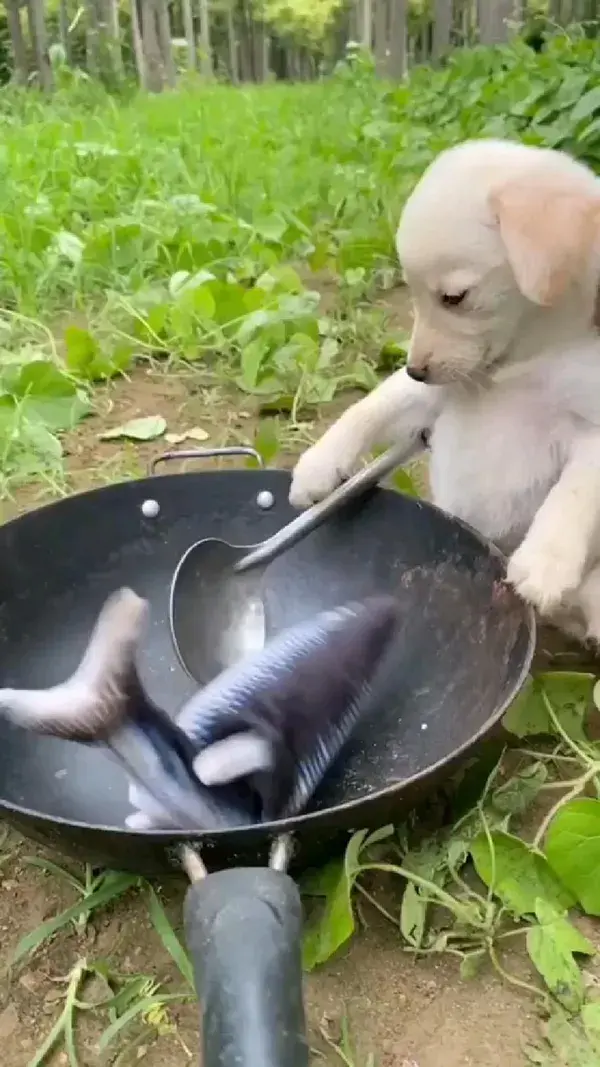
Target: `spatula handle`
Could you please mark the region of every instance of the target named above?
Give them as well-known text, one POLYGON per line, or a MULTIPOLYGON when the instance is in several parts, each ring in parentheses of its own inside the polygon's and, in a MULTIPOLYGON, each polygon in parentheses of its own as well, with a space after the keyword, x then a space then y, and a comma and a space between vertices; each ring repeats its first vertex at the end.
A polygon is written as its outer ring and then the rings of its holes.
POLYGON ((388 450, 335 489, 327 498, 301 513, 293 520, 257 547, 248 553, 234 565, 234 570, 239 573, 270 562, 310 533, 349 502, 376 487, 380 480, 408 462, 423 450, 425 446, 422 436, 418 435, 412 439, 410 443, 399 448, 388 450))

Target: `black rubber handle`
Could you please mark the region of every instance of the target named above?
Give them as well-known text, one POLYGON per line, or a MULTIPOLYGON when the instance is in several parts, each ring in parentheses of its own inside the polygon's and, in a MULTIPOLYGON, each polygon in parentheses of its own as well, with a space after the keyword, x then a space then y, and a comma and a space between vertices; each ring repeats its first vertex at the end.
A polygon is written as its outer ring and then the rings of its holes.
POLYGON ((266 868, 234 868, 209 875, 189 888, 184 908, 186 937, 194 969, 196 989, 202 1007, 202 1067, 307 1067, 309 1060, 302 992, 301 944, 302 910, 298 888, 288 875, 266 868))

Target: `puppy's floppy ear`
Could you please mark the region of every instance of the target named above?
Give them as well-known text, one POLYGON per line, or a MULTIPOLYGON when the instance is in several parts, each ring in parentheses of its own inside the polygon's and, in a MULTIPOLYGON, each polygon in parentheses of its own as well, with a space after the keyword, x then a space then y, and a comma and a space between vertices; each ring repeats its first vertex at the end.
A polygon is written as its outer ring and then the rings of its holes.
POLYGON ((520 290, 527 299, 541 306, 550 306, 562 297, 577 276, 588 264, 594 243, 600 239, 600 200, 559 176, 545 176, 541 180, 520 178, 509 181, 490 196, 490 206, 497 220, 510 265, 520 290))

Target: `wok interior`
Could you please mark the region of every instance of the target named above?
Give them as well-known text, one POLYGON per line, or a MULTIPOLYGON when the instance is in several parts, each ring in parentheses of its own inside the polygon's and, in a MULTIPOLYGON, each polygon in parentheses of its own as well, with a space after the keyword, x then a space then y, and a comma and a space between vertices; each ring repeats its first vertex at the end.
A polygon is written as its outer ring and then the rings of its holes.
MULTIPOLYGON (((372 694, 371 711, 317 795, 314 806, 321 809, 366 796, 428 770, 468 744, 511 699, 527 671, 531 647, 530 616, 515 596, 501 585, 503 561, 484 547, 476 536, 435 509, 392 492, 378 491, 363 505, 353 505, 270 566, 265 577, 269 629, 276 631, 322 609, 377 592, 392 592, 398 597, 403 623, 372 694)), ((151 602, 151 620, 139 661, 141 675, 151 697, 173 714, 194 688, 178 663, 171 641, 168 622, 169 582, 181 554, 194 540, 213 536, 250 545, 274 532, 294 515, 286 502, 289 478, 285 473, 244 471, 164 477, 120 485, 70 498, 0 528, 0 685, 15 687, 43 687, 61 682, 76 667, 104 599, 119 586, 128 585, 151 602), (267 513, 256 507, 256 494, 267 487, 275 494, 276 506, 267 513), (151 496, 161 503, 158 519, 142 517, 140 504, 151 496)), ((98 827, 122 827, 128 811, 127 783, 120 769, 102 749, 31 735, 0 720, 0 804, 98 827)), ((198 604, 198 611, 211 611, 210 604, 198 604)))

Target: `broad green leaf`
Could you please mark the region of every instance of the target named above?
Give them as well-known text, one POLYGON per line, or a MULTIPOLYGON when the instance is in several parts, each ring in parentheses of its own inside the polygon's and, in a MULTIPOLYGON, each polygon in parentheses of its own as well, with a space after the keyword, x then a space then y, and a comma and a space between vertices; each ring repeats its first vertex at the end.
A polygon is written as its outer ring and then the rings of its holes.
POLYGON ((412 882, 408 881, 403 894, 400 916, 400 926, 402 934, 409 943, 416 947, 420 947, 422 943, 424 934, 427 914, 427 904, 421 896, 418 890, 412 882))
POLYGON ((600 110, 600 86, 596 86, 582 96, 577 103, 570 114, 570 123, 575 124, 588 118, 600 110))
POLYGON ((537 899, 535 908, 535 912, 538 922, 528 930, 526 938, 528 952, 532 961, 553 994, 568 1010, 576 1011, 582 1006, 584 993, 583 979, 578 965, 574 958, 574 954, 595 955, 595 948, 565 917, 545 900, 537 899))
POLYGON ((316 914, 310 917, 305 927, 302 950, 304 968, 309 971, 328 960, 354 934, 355 924, 351 899, 352 884, 347 875, 344 862, 340 860, 337 864, 335 877, 330 866, 327 874, 328 890, 323 908, 317 908, 316 914))
POLYGON ((266 466, 272 465, 280 450, 280 445, 277 422, 273 419, 262 419, 258 427, 253 442, 253 446, 259 453, 263 461, 266 466))
POLYGON ((300 293, 304 291, 304 286, 297 272, 289 264, 278 264, 262 274, 256 281, 255 285, 255 289, 271 292, 275 289, 292 293, 300 293))
POLYGON ((276 213, 258 214, 253 220, 253 224, 256 231, 260 236, 269 241, 280 242, 288 226, 287 221, 280 215, 276 213))
POLYGON ((12 392, 20 412, 27 420, 39 422, 52 431, 68 430, 77 424, 90 410, 89 400, 81 391, 74 380, 50 360, 34 360, 23 365, 16 379, 13 379, 12 392))
POLYGON ((395 828, 393 824, 387 824, 369 833, 362 845, 362 849, 365 850, 373 846, 379 845, 393 837, 395 832, 395 828))
POLYGON ((307 870, 300 878, 300 891, 303 896, 328 897, 335 891, 339 880, 342 859, 338 858, 330 861, 322 867, 307 870))
POLYGON ((301 394, 302 400, 305 404, 310 404, 317 405, 329 403, 333 400, 336 392, 336 384, 335 380, 325 378, 315 374, 313 377, 309 377, 305 384, 301 394))
POLYGON ((600 916, 600 880, 598 876, 600 869, 600 799, 584 798, 568 802, 557 813, 550 824, 545 840, 545 853, 549 864, 561 881, 570 891, 589 915, 600 916))
POLYGON ((178 298, 181 306, 189 308, 198 318, 210 321, 216 317, 216 301, 207 283, 195 285, 192 278, 181 290, 178 298))
POLYGON ((317 365, 318 369, 327 369, 339 353, 339 343, 336 338, 331 337, 327 337, 321 344, 317 365))
POLYGON ((513 703, 504 717, 503 724, 507 730, 518 737, 522 737, 556 733, 547 709, 544 694, 564 730, 575 740, 585 740, 583 724, 586 713, 591 705, 595 677, 590 674, 570 672, 549 672, 529 679, 521 693, 513 703))
POLYGON ((76 326, 70 326, 65 329, 66 365, 79 377, 88 381, 100 381, 108 379, 128 369, 133 361, 133 346, 125 342, 121 342, 108 354, 104 354, 99 344, 89 331, 76 326))
POLYGON ((392 476, 392 480, 393 488, 399 492, 411 497, 416 498, 420 497, 416 484, 406 469, 398 469, 392 476))
POLYGON ((534 851, 521 839, 499 830, 490 834, 493 854, 486 834, 481 832, 471 845, 471 853, 477 873, 482 880, 512 913, 520 917, 534 914, 537 900, 541 899, 560 908, 570 907, 574 901, 572 893, 561 884, 544 856, 534 851))
POLYGON ((80 264, 83 255, 84 245, 80 238, 76 235, 70 232, 62 230, 56 234, 53 242, 53 246, 56 252, 74 265, 80 264))
POLYGON ((241 357, 241 368, 244 387, 248 392, 253 392, 259 380, 260 373, 263 366, 268 357, 268 346, 262 338, 258 337, 246 344, 242 350, 241 357))
POLYGON ((107 440, 124 439, 140 441, 147 441, 156 439, 165 433, 167 425, 166 420, 161 416, 146 416, 130 420, 124 424, 103 432, 100 436, 100 440, 107 440))
POLYGON ((491 792, 491 801, 496 811, 508 815, 516 815, 524 813, 538 795, 540 790, 547 781, 548 777, 548 770, 546 765, 537 761, 504 782, 491 792))
POLYGON ((600 1054, 600 1001, 597 1000, 583 1005, 581 1012, 582 1020, 586 1034, 596 1053, 600 1054))
POLYGON ((178 271, 173 274, 169 280, 169 291, 172 296, 177 297, 180 293, 202 287, 206 282, 215 280, 215 275, 210 271, 203 269, 193 273, 186 270, 178 271))
MULTIPOLYGON (((540 1058, 531 1061, 547 1067, 598 1067, 598 1057, 586 1035, 584 1028, 579 1023, 579 1016, 570 1016, 557 1004, 553 1009, 547 1022, 541 1024, 548 1048, 538 1049, 540 1058)), ((584 1006, 582 1013, 586 1011, 584 1006)))
POLYGON ((368 830, 362 830, 354 833, 350 838, 347 844, 344 859, 345 867, 348 878, 351 882, 360 870, 360 855, 368 836, 368 830))

